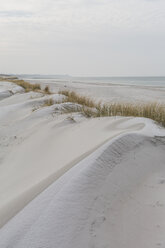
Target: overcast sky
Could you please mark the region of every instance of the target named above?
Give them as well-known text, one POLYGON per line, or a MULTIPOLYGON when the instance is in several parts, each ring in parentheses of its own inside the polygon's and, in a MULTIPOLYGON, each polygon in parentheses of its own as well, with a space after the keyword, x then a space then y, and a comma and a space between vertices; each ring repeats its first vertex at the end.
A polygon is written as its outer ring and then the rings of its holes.
POLYGON ((130 76, 165 75, 165 0, 0 0, 0 73, 31 73, 54 74, 66 74, 84 76, 130 76))

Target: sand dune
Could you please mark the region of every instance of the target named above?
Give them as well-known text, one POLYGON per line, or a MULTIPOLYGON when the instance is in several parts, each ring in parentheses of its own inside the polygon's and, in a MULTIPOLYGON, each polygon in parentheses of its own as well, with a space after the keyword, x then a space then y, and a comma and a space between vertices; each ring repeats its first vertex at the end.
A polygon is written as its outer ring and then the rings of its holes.
POLYGON ((12 83, 5 81, 0 81, 0 100, 2 100, 9 97, 10 96, 12 96, 14 94, 24 92, 24 89, 21 87, 12 83))
MULTIPOLYGON (((134 124, 131 123, 131 118, 108 118, 85 120, 78 122, 70 120, 66 115, 41 124, 39 130, 35 125, 33 129, 30 130, 31 135, 15 147, 13 147, 11 152, 4 160, 1 166, 0 183, 1 181, 0 194, 1 205, 0 208, 0 214, 1 226, 11 217, 45 188, 57 178, 83 158, 89 154, 108 140, 116 136, 129 130, 137 130, 144 126, 144 122, 140 121, 134 124), (122 124, 127 121, 127 124, 123 129, 122 124)), ((25 131, 24 135, 29 135, 29 130, 25 131)))
POLYGON ((33 248, 46 247, 63 247, 67 248, 76 247, 80 248, 87 247, 140 247, 145 248, 163 246, 165 243, 164 233, 165 229, 165 221, 163 217, 165 213, 165 200, 164 195, 165 183, 165 171, 164 166, 165 156, 164 152, 165 146, 165 139, 160 137, 153 138, 135 134, 128 134, 114 139, 108 142, 70 170, 35 199, 7 224, 1 229, 0 236, 0 246, 5 247, 29 247, 33 248))
MULTIPOLYGON (((164 232, 165 224, 164 220, 165 208, 163 195, 165 176, 164 166, 165 156, 165 131, 150 120, 142 118, 111 117, 88 119, 79 113, 64 113, 72 111, 79 106, 72 103, 62 103, 63 96, 56 94, 50 95, 56 103, 48 107, 43 107, 45 100, 50 99, 50 96, 32 92, 24 93, 20 88, 0 101, 0 198, 0 247, 20 248, 25 247, 35 248, 74 247, 80 248, 85 247, 140 247, 144 248, 161 246, 165 245, 164 232)), ((2 82, 4 92, 6 88, 2 82)))

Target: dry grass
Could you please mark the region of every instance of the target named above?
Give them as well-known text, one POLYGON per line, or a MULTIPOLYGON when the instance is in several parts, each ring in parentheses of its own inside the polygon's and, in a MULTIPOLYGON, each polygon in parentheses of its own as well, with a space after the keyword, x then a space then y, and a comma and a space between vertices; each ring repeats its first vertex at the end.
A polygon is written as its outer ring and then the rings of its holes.
POLYGON ((51 92, 49 88, 49 86, 45 86, 44 90, 41 90, 41 88, 40 84, 32 84, 23 80, 19 79, 15 77, 0 77, 0 81, 6 81, 14 83, 24 88, 25 90, 25 92, 33 91, 38 92, 45 94, 51 94, 51 92))
POLYGON ((51 99, 48 99, 45 101, 43 106, 50 106, 54 104, 54 103, 53 99, 49 98, 51 99))
POLYGON ((120 103, 114 103, 106 104, 96 103, 88 97, 82 96, 74 92, 68 91, 60 91, 59 93, 64 95, 67 97, 66 101, 77 103, 83 105, 82 112, 88 117, 94 117, 115 116, 125 116, 142 117, 149 118, 157 122, 163 126, 165 127, 165 105, 163 104, 156 103, 140 104, 120 103))
POLYGON ((49 87, 50 86, 45 86, 44 91, 46 94, 51 94, 49 87))
POLYGON ((26 92, 33 91, 40 91, 41 89, 41 88, 40 84, 32 84, 23 80, 17 80, 19 79, 15 80, 12 80, 12 82, 24 88, 26 92))
POLYGON ((163 126, 165 126, 165 105, 163 104, 156 103, 140 104, 120 103, 116 103, 118 104, 105 104, 101 106, 97 107, 96 107, 98 111, 97 112, 97 116, 127 116, 142 117, 149 118, 159 123, 163 126))
POLYGON ((63 91, 59 91, 59 94, 65 95, 67 97, 66 101, 69 102, 78 103, 76 104, 81 104, 82 106, 86 106, 92 108, 94 108, 96 104, 95 103, 92 99, 88 98, 89 97, 82 96, 73 91, 70 91, 67 90, 63 91))
POLYGON ((32 84, 23 80, 21 80, 17 78, 12 78, 8 77, 10 78, 0 78, 0 81, 6 81, 11 82, 17 84, 17 85, 22 87, 24 88, 26 92, 32 91, 36 91, 41 92, 41 88, 40 84, 32 84))

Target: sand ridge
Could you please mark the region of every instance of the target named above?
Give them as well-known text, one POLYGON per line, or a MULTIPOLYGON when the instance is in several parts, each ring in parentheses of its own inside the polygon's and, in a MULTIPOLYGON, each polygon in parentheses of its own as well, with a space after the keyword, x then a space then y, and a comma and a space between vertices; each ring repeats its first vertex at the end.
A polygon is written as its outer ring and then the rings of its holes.
POLYGON ((0 236, 0 245, 3 247, 44 247, 65 247, 69 248, 74 247, 108 247, 112 245, 115 247, 140 247, 145 248, 163 246, 165 242, 164 235, 164 218, 161 218, 165 213, 164 188, 164 181, 165 175, 164 164, 165 156, 164 154, 165 142, 164 138, 154 138, 130 133, 130 134, 123 135, 108 142, 97 150, 66 173, 58 180, 50 186, 1 229, 0 236))

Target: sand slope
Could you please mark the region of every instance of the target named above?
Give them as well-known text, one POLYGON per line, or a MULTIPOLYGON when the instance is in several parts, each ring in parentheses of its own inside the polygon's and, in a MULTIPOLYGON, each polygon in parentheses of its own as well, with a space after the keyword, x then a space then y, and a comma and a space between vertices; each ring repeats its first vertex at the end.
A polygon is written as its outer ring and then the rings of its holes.
POLYGON ((164 233, 165 231, 165 200, 164 196, 165 184, 165 170, 164 166, 165 156, 165 138, 159 137, 154 138, 133 134, 128 134, 107 143, 87 158, 82 161, 69 171, 34 200, 6 225, 0 230, 0 246, 4 247, 31 248, 52 248, 56 247, 67 248, 76 247, 80 248, 87 247, 136 247, 148 248, 157 247, 164 247, 165 241, 164 233))
POLYGON ((35 132, 32 132, 30 136, 21 142, 18 146, 14 146, 1 165, 0 184, 0 198, 1 202, 0 211, 0 215, 1 225, 2 225, 40 192, 61 175, 75 164, 109 139, 121 133, 127 132, 127 130, 137 130, 144 126, 144 123, 139 120, 140 123, 132 124, 130 118, 126 119, 122 118, 115 119, 109 118, 85 120, 81 122, 76 122, 67 119, 67 116, 62 116, 54 120, 44 123, 37 129, 35 128, 35 132), (128 122, 126 127, 122 127, 123 122, 128 122))
POLYGON ((62 102, 63 96, 57 94, 44 96, 40 93, 31 92, 30 93, 16 93, 0 101, 0 146, 1 144, 0 154, 0 226, 2 226, 13 216, 38 194, 53 182, 66 171, 83 158, 89 154, 108 140, 122 133, 132 130, 139 130, 145 126, 144 120, 139 118, 137 122, 132 122, 133 118, 118 118, 88 119, 77 113, 60 115, 67 110, 72 111, 77 104, 61 103, 56 103, 49 107, 42 107, 45 101, 51 97, 57 102, 62 102))

